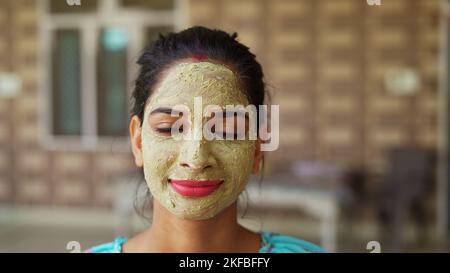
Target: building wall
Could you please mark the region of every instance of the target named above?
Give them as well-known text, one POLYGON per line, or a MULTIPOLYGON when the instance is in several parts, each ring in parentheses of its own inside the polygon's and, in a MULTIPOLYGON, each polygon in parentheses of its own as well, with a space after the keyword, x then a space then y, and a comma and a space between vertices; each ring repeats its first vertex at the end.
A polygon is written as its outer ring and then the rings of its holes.
POLYGON ((42 147, 39 137, 42 124, 39 121, 39 63, 39 23, 40 17, 38 1, 32 0, 8 0, 0 2, 0 71, 13 72, 18 74, 23 80, 23 87, 17 97, 6 99, 0 97, 0 202, 11 204, 33 204, 73 206, 107 206, 111 203, 112 189, 111 180, 118 175, 135 170, 131 154, 127 152, 112 152, 107 149, 101 152, 90 152, 57 150, 51 151, 42 147))
POLYGON ((251 0, 247 1, 233 0, 191 0, 191 25, 204 25, 238 32, 243 42, 248 44, 263 65, 268 83, 273 94, 273 102, 280 105, 281 124, 280 135, 280 150, 268 154, 272 169, 282 167, 294 160, 319 160, 336 162, 345 166, 362 166, 376 170, 383 169, 385 162, 383 154, 388 147, 399 145, 412 145, 436 148, 437 142, 438 62, 439 40, 439 14, 440 0, 397 0, 381 1, 381 6, 370 6, 363 0, 251 0), (388 68, 405 67, 416 68, 422 78, 422 86, 417 95, 406 97, 395 97, 387 94, 383 84, 383 74, 388 68))
MULTIPOLYGON (((248 45, 263 65, 268 83, 273 94, 273 103, 280 104, 281 126, 279 151, 269 153, 269 169, 274 170, 300 159, 333 161, 347 166, 362 165, 374 170, 384 166, 383 153, 389 146, 408 144, 435 148, 437 144, 437 112, 439 20, 439 0, 383 0, 381 6, 370 7, 362 0, 189 0, 189 24, 221 28, 228 31, 237 31, 242 42, 248 45), (386 68, 409 65, 420 72, 423 83, 419 94, 409 97, 392 97, 385 93, 382 76, 386 68)), ((39 37, 38 26, 40 15, 36 0, 2 0, 0 4, 0 71, 17 73, 23 80, 23 86, 18 96, 11 98, 0 98, 0 202, 10 204, 32 204, 86 206, 107 206, 111 200, 111 179, 120 174, 136 170, 130 153, 106 151, 98 152, 66 151, 50 151, 43 148, 39 141, 39 54, 38 49, 39 37)))

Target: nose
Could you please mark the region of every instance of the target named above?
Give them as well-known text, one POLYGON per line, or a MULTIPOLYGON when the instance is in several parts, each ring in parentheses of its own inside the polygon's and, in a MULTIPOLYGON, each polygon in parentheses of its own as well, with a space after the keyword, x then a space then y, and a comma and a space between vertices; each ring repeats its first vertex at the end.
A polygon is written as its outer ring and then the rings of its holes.
POLYGON ((211 153, 207 142, 203 140, 198 141, 189 141, 185 144, 181 153, 180 162, 181 167, 188 170, 192 172, 201 172, 208 169, 213 167, 216 163, 215 159, 211 153))
POLYGON ((181 163, 181 166, 185 168, 189 169, 194 172, 200 172, 208 168, 212 167, 212 166, 208 164, 209 165, 196 165, 189 163, 181 163))

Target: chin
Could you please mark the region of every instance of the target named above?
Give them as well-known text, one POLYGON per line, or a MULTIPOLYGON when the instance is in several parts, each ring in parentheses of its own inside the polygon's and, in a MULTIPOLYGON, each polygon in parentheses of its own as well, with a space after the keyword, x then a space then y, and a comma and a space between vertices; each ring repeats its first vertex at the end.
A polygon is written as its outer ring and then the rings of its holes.
POLYGON ((209 206, 211 207, 200 209, 202 210, 190 211, 183 210, 181 211, 172 211, 177 217, 186 220, 198 221, 207 220, 211 219, 217 216, 223 212, 232 204, 236 201, 236 200, 230 202, 226 204, 218 204, 216 203, 209 206))
POLYGON ((219 211, 217 211, 206 213, 203 211, 194 211, 188 212, 184 211, 180 212, 181 211, 175 211, 177 212, 172 212, 175 216, 181 219, 186 220, 198 221, 207 220, 212 218, 216 216, 221 212, 219 211))

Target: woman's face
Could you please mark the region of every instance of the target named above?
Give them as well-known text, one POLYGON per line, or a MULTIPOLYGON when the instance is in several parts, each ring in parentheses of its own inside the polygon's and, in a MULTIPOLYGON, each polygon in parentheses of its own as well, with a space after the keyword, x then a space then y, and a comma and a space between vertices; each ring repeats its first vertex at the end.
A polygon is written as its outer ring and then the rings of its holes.
MULTIPOLYGON (((145 110, 141 134, 142 140, 141 144, 143 167, 146 181, 156 201, 177 216, 184 219, 201 220, 213 217, 236 201, 239 195, 244 189, 252 171, 257 145, 255 140, 224 140, 188 139, 178 138, 171 134, 171 129, 175 122, 183 123, 181 131, 184 134, 190 133, 198 136, 206 122, 215 117, 204 117, 202 112, 200 119, 195 118, 194 111, 202 111, 209 105, 216 105, 224 109, 226 105, 240 105, 247 106, 249 102, 239 87, 233 72, 223 65, 206 62, 187 62, 177 64, 166 70, 160 82, 150 97, 145 110), (201 109, 194 109, 194 101, 196 97, 201 97, 201 109), (176 108, 180 110, 183 114, 179 116, 172 116, 168 110, 176 108)), ((218 134, 227 134, 235 129, 229 127, 231 119, 236 123, 236 119, 243 118, 232 116, 223 119, 223 130, 218 134)))

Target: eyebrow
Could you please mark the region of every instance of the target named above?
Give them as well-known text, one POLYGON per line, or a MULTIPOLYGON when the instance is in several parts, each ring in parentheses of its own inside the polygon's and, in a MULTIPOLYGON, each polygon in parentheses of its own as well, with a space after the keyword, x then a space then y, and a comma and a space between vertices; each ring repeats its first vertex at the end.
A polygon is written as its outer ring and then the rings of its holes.
POLYGON ((152 111, 151 111, 150 115, 155 115, 153 114, 161 113, 165 114, 172 115, 172 114, 178 116, 181 114, 183 114, 183 112, 176 110, 172 109, 174 108, 162 107, 158 107, 160 108, 157 108, 152 111))
MULTIPOLYGON (((167 107, 159 107, 151 111, 150 115, 155 115, 153 114, 161 113, 165 114, 178 116, 183 113, 182 111, 174 110, 173 108, 167 107)), ((222 114, 222 118, 235 117, 243 117, 247 119, 249 118, 246 112, 244 111, 220 111, 222 114)))

